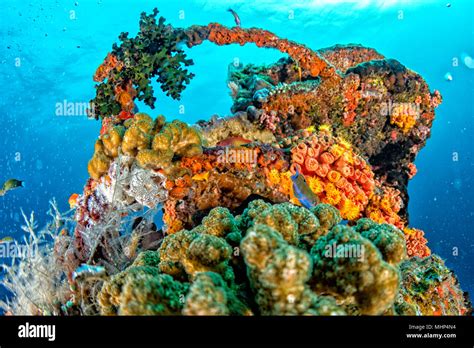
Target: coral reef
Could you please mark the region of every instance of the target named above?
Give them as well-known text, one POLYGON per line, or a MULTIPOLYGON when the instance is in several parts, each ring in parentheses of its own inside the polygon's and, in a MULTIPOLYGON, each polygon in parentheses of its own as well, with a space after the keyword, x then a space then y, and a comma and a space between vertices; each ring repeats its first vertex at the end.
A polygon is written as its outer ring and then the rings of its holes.
POLYGON ((175 157, 192 157, 202 153, 202 140, 197 130, 178 120, 166 123, 163 117, 159 117, 154 121, 149 115, 142 113, 136 113, 133 118, 125 121, 123 125, 114 127, 98 139, 95 145, 93 156, 88 165, 88 170, 91 177, 96 180, 100 179, 108 170, 114 159, 120 154, 135 158, 137 164, 146 169, 168 169, 175 157))
POLYGON ((159 268, 161 272, 172 275, 181 279, 191 279, 201 272, 213 271, 222 275, 226 281, 232 282, 233 275, 229 268, 228 261, 232 255, 232 249, 223 238, 218 237, 204 233, 198 233, 192 230, 190 231, 182 230, 165 238, 160 250, 160 259, 159 268))
POLYGON ((442 259, 435 255, 433 255, 422 259, 417 257, 411 258, 401 264, 400 268, 402 276, 402 284, 400 293, 394 307, 396 314, 402 315, 471 315, 472 311, 472 306, 467 296, 460 290, 457 278, 445 265, 442 259))
MULTIPOLYGON (((0 303, 10 314, 114 315, 469 315, 471 308, 455 277, 438 256, 431 254, 423 231, 409 227, 407 184, 417 171, 413 161, 430 135, 435 109, 442 101, 438 91, 431 92, 422 77, 393 59, 387 59, 375 50, 358 45, 338 45, 316 51, 258 28, 227 27, 214 23, 183 28, 173 28, 154 10, 151 15, 141 14, 139 33, 133 38, 123 33, 94 75, 96 94, 90 112, 103 123, 87 168, 90 176, 82 193, 71 200, 72 214, 67 219, 55 211, 55 225, 68 227, 55 231, 33 267, 30 262, 12 266, 4 283, 15 295, 11 303, 0 303), (228 71, 228 85, 233 103, 230 115, 202 120, 193 126, 179 120, 167 122, 162 114, 154 118, 137 110, 137 100, 154 108, 155 100, 150 80, 156 77, 162 91, 176 100, 194 75, 185 68, 192 64, 179 45, 196 46, 207 40, 218 45, 255 43, 259 47, 272 48, 289 55, 268 66, 231 64, 228 71), (26 289, 30 280, 44 287, 43 298, 26 289)), ((34 234, 34 223, 27 220, 27 230, 34 234)), ((39 243, 35 236, 30 245, 39 243)))

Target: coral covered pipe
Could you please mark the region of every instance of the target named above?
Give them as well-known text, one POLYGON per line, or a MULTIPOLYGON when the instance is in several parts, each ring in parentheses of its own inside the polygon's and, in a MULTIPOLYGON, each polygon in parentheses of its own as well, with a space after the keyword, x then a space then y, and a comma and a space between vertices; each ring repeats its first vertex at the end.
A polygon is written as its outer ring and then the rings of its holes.
POLYGON ((201 44, 203 41, 208 40, 219 45, 225 45, 237 43, 241 45, 248 43, 254 43, 259 47, 273 48, 287 54, 295 60, 303 70, 307 70, 312 77, 320 76, 324 78, 330 77, 336 75, 336 70, 322 57, 318 53, 311 50, 305 46, 279 37, 268 31, 256 28, 252 28, 246 29, 239 27, 228 28, 218 23, 211 23, 206 26, 193 26, 186 30, 178 29, 178 36, 186 43, 189 48, 201 44))

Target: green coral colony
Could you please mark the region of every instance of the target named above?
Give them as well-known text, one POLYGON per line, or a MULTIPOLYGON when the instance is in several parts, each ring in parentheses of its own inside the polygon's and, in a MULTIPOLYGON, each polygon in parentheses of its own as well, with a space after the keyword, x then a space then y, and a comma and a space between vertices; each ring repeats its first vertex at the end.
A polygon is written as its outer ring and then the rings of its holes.
POLYGON ((156 9, 151 15, 141 14, 139 34, 131 39, 125 32, 96 72, 96 97, 91 101, 93 115, 103 123, 88 169, 90 176, 82 194, 71 196, 74 218, 52 208, 54 220, 45 233, 36 234, 32 219, 28 223, 32 247, 38 239, 49 240, 33 260, 8 268, 5 284, 16 296, 2 306, 11 314, 98 315, 469 315, 472 307, 454 275, 439 256, 430 253, 423 231, 409 226, 407 182, 416 172, 413 160, 428 138, 440 96, 437 91, 431 93, 423 78, 393 59, 386 59, 373 49, 355 45, 339 45, 315 51, 261 29, 227 28, 216 23, 182 29, 167 25, 156 9), (229 67, 229 86, 233 100, 232 116, 201 121, 194 125, 136 112, 135 99, 154 108, 156 102, 150 81, 155 78, 167 96, 177 99, 194 75, 186 69, 193 64, 180 45, 195 46, 207 40, 219 45, 255 43, 258 47, 275 48, 289 56, 269 66, 242 65, 229 67), (36 293, 26 284, 41 283, 42 294, 36 293))

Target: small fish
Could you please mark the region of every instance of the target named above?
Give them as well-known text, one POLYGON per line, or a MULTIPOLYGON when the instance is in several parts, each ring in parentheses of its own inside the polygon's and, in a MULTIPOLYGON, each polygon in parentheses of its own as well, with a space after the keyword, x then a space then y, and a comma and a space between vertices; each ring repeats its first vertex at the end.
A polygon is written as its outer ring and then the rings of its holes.
POLYGON ((205 172, 203 173, 197 174, 192 177, 192 180, 199 181, 208 181, 209 176, 209 172, 205 172))
POLYGON ((59 234, 61 236, 67 236, 69 235, 69 231, 65 228, 61 230, 59 234))
POLYGON ((293 183, 293 187, 294 195, 305 208, 309 209, 320 203, 318 196, 313 192, 312 192, 303 175, 296 171, 296 173, 290 177, 293 183))
POLYGON ((236 26, 239 27, 241 26, 241 23, 240 19, 238 15, 233 9, 229 8, 228 11, 233 15, 235 22, 236 26))
POLYGON ((102 266, 96 266, 85 264, 83 264, 77 268, 73 273, 72 275, 72 279, 75 280, 79 279, 80 280, 88 278, 102 278, 106 276, 106 271, 104 267, 102 266))
POLYGON ((217 143, 217 146, 230 147, 239 147, 250 143, 253 141, 241 137, 235 136, 237 137, 229 137, 217 143))
POLYGON ((445 74, 444 77, 446 81, 452 81, 453 79, 453 75, 452 77, 451 72, 450 74, 449 72, 445 74))
POLYGON ((314 133, 316 131, 316 127, 313 125, 311 126, 306 128, 305 130, 311 133, 314 133))
POLYGON ((5 195, 8 191, 21 187, 25 187, 25 185, 23 181, 15 179, 10 179, 5 182, 0 190, 0 196, 1 196, 5 195))
POLYGON ((80 195, 76 193, 72 193, 68 200, 68 204, 69 203, 71 209, 75 207, 77 204, 77 200, 79 196, 80 195))
POLYGON ((8 243, 14 240, 12 237, 8 236, 6 237, 5 237, 1 239, 0 238, 0 243, 8 243))

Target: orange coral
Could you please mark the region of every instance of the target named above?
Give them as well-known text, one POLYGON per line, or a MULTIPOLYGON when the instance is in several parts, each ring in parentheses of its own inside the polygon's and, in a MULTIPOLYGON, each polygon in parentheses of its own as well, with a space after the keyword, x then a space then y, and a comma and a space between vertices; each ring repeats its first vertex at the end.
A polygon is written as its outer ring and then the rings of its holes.
POLYGON ((424 232, 418 229, 405 227, 403 230, 405 234, 406 243, 407 247, 407 256, 412 257, 417 256, 422 258, 430 255, 431 253, 430 249, 427 246, 427 240, 424 236, 424 232))
POLYGON ((358 89, 360 84, 360 80, 358 75, 353 74, 349 74, 345 80, 345 88, 343 93, 345 106, 344 105, 343 126, 350 126, 354 122, 357 115, 355 111, 362 96, 361 92, 358 89))
POLYGON ((407 167, 408 167, 408 173, 409 179, 413 178, 417 173, 417 168, 415 164, 413 163, 409 163, 407 167))
POLYGON ((393 106, 391 111, 390 122, 393 125, 395 125, 401 129, 404 134, 407 134, 413 127, 420 116, 420 112, 418 104, 406 103, 398 103, 393 106))
POLYGON ((179 177, 174 180, 168 179, 165 184, 165 187, 169 192, 170 197, 177 199, 181 199, 185 197, 190 192, 190 188, 192 183, 191 177, 188 175, 184 175, 179 177))
POLYGON ((102 64, 98 67, 93 78, 94 82, 101 82, 109 75, 110 71, 116 68, 120 70, 122 67, 122 62, 119 61, 114 55, 109 53, 102 64))
MULTIPOLYGON (((292 90, 291 88, 283 93, 277 92, 269 96, 267 101, 263 104, 262 108, 266 115, 276 112, 276 120, 290 120, 292 127, 296 130, 304 129, 310 126, 312 122, 312 115, 314 112, 314 105, 318 105, 318 96, 312 91, 302 91, 292 90)), ((267 124, 267 128, 271 129, 271 127, 267 124)), ((270 124, 274 126, 276 122, 270 124)))
POLYGON ((405 224, 398 214, 403 204, 400 195, 400 193, 397 189, 389 187, 383 187, 383 194, 376 194, 371 197, 364 213, 365 216, 379 223, 389 223, 399 228, 403 228, 405 224))
MULTIPOLYGON (((313 192, 318 195, 323 202, 336 206, 340 211, 343 218, 350 220, 357 219, 367 204, 375 186, 374 175, 369 165, 353 151, 350 144, 343 140, 332 136, 329 131, 321 131, 298 143, 292 150, 292 162, 290 170, 293 174, 297 170, 303 174, 313 192)), ((283 187, 287 186, 279 184, 283 187)))
POLYGON ((113 125, 112 119, 109 117, 104 117, 102 120, 102 125, 100 130, 100 134, 101 136, 109 132, 109 131, 113 125))
POLYGON ((265 30, 254 28, 246 29, 239 27, 228 28, 217 23, 212 23, 205 27, 199 26, 195 26, 186 32, 188 47, 199 44, 206 39, 219 45, 223 45, 237 43, 241 45, 248 43, 254 43, 259 47, 274 48, 292 57, 298 64, 301 69, 306 70, 314 77, 320 76, 330 76, 335 74, 335 69, 326 62, 326 60, 317 53, 300 44, 281 38, 270 32, 265 30), (202 35, 203 33, 207 34, 207 37, 202 35))
POLYGON ((203 171, 209 171, 213 169, 213 168, 217 166, 217 160, 215 156, 205 155, 201 155, 203 156, 185 157, 181 159, 181 166, 185 168, 189 168, 193 175, 200 173, 203 171))
POLYGON ((442 97, 439 91, 437 90, 435 90, 431 98, 430 102, 431 106, 435 107, 435 108, 439 106, 442 102, 442 97))
POLYGON ((176 211, 175 209, 176 201, 171 200, 167 200, 164 204, 163 209, 164 207, 163 221, 165 224, 164 229, 167 234, 171 234, 175 233, 179 231, 183 228, 183 223, 177 217, 176 211))
POLYGON ((115 87, 115 98, 117 101, 121 106, 123 111, 130 113, 133 111, 135 104, 134 105, 134 100, 137 94, 136 90, 134 89, 131 81, 129 81, 129 82, 123 85, 119 85, 115 87))

